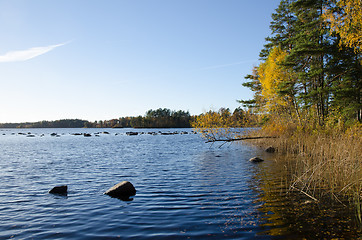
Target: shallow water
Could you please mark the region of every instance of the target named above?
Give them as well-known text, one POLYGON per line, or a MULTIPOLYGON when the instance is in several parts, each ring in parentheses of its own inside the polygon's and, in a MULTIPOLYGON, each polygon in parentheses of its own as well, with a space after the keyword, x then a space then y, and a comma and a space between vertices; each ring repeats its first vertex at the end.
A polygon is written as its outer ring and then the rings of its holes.
MULTIPOLYGON (((0 239, 135 239, 301 239, 336 238, 357 239, 361 235, 353 210, 340 204, 328 205, 310 203, 306 197, 296 193, 288 192, 287 175, 273 154, 267 154, 255 148, 242 144, 234 144, 221 147, 208 145, 196 134, 126 136, 127 129, 1 129, 0 134, 0 239), (131 201, 122 201, 103 194, 109 187, 123 180, 131 181, 138 191, 131 201), (68 184, 68 196, 59 196, 47 193, 53 186, 68 184), (255 156, 263 157, 266 161, 259 164, 252 164, 247 160, 255 156), (91 133, 93 137, 75 136, 70 133, 91 133), (95 137, 94 132, 110 132, 95 137), (27 132, 31 132, 36 137, 26 137, 27 132), (59 137, 50 136, 51 133, 57 133, 59 137)), ((179 129, 164 129, 163 132, 182 131, 179 129)), ((143 132, 160 131, 147 129, 134 131, 143 132)), ((191 129, 181 129, 186 131, 190 133, 191 129)))

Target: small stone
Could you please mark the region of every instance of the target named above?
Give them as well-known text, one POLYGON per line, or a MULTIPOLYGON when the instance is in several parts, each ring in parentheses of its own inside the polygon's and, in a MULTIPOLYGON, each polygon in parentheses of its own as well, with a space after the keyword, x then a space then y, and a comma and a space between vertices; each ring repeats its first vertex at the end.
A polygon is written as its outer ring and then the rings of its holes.
POLYGON ((264 160, 258 157, 254 157, 248 160, 251 162, 255 162, 254 163, 265 161, 264 160))
POLYGON ((49 193, 53 194, 66 195, 67 193, 67 185, 64 185, 60 186, 56 186, 49 191, 49 193))
POLYGON ((132 196, 136 195, 136 190, 134 187, 131 183, 127 181, 123 181, 115 185, 106 191, 104 194, 109 195, 109 196, 119 198, 123 200, 124 199, 128 200, 130 196, 132 196))
POLYGON ((265 151, 269 153, 274 153, 275 152, 275 148, 271 146, 268 147, 268 149, 267 147, 265 151))

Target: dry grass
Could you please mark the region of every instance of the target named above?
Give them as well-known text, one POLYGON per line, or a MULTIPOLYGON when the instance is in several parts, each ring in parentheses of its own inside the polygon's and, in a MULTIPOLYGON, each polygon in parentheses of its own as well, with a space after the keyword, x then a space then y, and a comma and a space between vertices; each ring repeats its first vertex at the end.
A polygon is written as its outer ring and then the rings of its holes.
MULTIPOLYGON (((275 147, 278 152, 285 154, 291 154, 298 157, 294 167, 294 177, 291 187, 294 187, 317 198, 328 196, 340 201, 339 199, 348 199, 358 205, 359 217, 361 217, 362 189, 362 124, 357 124, 347 130, 323 130, 306 132, 293 129, 284 132, 276 139, 265 139, 255 140, 252 142, 265 148, 269 146, 275 147)), ((266 128, 254 134, 261 135, 267 135, 274 134, 266 128)))

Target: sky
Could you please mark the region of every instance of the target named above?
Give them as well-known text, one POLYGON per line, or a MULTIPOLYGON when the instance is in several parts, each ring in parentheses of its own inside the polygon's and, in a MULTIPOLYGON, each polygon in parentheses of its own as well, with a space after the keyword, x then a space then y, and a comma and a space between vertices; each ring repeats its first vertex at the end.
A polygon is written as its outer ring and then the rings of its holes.
POLYGON ((222 107, 234 109, 241 105, 236 100, 252 98, 252 92, 243 86, 244 78, 258 63, 259 53, 265 43, 265 37, 270 35, 269 25, 272 15, 280 0, 83 0, 0 0, 0 122, 28 122, 76 118, 92 121, 142 115, 149 109, 165 108, 187 111, 194 115, 210 110, 216 110, 222 107))

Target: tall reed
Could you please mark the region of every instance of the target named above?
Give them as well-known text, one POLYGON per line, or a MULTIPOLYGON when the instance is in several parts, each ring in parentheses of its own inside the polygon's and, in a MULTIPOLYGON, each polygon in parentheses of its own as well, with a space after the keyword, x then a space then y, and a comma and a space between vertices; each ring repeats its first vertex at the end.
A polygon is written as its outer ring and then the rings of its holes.
POLYGON ((257 144, 265 148, 272 145, 279 153, 290 154, 298 158, 294 167, 294 175, 291 186, 317 198, 329 196, 339 201, 348 199, 356 205, 358 214, 361 222, 362 202, 362 124, 356 124, 346 130, 336 129, 320 129, 312 131, 304 131, 293 128, 284 128, 281 135, 273 132, 273 128, 264 128, 253 134, 262 135, 278 135, 279 138, 254 140, 254 144, 257 144))

